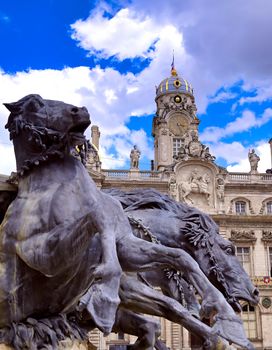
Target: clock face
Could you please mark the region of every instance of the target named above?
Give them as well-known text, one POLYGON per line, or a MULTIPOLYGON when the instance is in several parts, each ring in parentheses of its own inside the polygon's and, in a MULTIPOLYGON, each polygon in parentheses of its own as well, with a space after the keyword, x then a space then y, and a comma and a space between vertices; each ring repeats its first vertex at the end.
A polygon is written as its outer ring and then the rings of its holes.
POLYGON ((175 115, 171 117, 169 121, 169 128, 171 132, 172 133, 176 136, 181 136, 186 133, 186 132, 188 129, 188 123, 186 119, 180 115, 175 115))

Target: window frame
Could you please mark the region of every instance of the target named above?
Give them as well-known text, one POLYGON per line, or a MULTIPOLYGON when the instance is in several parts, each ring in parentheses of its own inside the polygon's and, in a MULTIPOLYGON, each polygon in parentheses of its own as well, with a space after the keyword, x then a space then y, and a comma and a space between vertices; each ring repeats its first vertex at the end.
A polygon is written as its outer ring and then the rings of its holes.
POLYGON ((253 245, 249 243, 245 243, 241 242, 237 243, 238 242, 233 242, 235 246, 235 254, 237 258, 241 264, 245 271, 249 276, 249 277, 253 277, 255 274, 254 268, 253 253, 253 245), (249 249, 249 259, 248 263, 249 271, 245 268, 243 262, 239 259, 238 252, 238 248, 245 248, 249 249))
POLYGON ((267 263, 268 261, 267 267, 268 273, 267 275, 271 277, 272 277, 272 246, 270 245, 268 245, 267 248, 267 263))
POLYGON ((181 137, 173 137, 172 140, 172 157, 175 158, 173 157, 178 156, 179 149, 182 145, 183 141, 182 143, 183 138, 181 137), (179 141, 179 145, 177 145, 176 146, 175 141, 179 141))
POLYGON ((268 215, 272 215, 272 200, 268 200, 270 201, 267 201, 265 206, 266 208, 266 214, 268 215))
POLYGON ((242 305, 242 309, 241 318, 243 322, 244 328, 245 331, 248 338, 252 341, 256 340, 260 340, 260 319, 259 310, 258 306, 251 306, 247 303, 246 303, 242 305), (252 332, 253 329, 254 333, 255 334, 250 334, 250 330, 252 332), (254 323, 254 328, 249 327, 254 323), (251 315, 252 317, 254 314, 254 320, 251 319, 251 315), (245 312, 244 308, 246 307, 248 308, 245 312), (253 311, 249 309, 254 309, 253 311), (245 317, 246 314, 246 319, 245 317))
POLYGON ((244 200, 235 200, 234 204, 235 208, 235 214, 238 215, 246 215, 247 213, 247 202, 244 200), (241 206, 243 203, 244 211, 240 210, 238 211, 237 209, 239 204, 241 209, 241 206))

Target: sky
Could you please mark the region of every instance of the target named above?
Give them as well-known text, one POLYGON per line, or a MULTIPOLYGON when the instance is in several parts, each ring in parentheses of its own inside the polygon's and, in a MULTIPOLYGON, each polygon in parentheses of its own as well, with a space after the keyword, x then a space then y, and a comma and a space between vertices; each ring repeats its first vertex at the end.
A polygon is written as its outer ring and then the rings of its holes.
MULTIPOLYGON (((2 103, 15 101, 31 93, 39 94, 46 99, 55 99, 79 106, 86 106, 90 112, 92 123, 101 129, 100 154, 103 169, 129 169, 129 153, 135 143, 141 151, 140 169, 150 170, 150 161, 153 157, 153 139, 151 135, 152 118, 155 112, 155 86, 170 75, 173 49, 175 53, 175 66, 180 76, 188 80, 194 88, 198 117, 201 122, 199 128, 201 142, 209 146, 212 154, 217 157, 216 163, 232 171, 249 171, 248 150, 254 148, 260 157, 259 171, 263 172, 272 166, 268 141, 272 136, 272 25, 272 0, 230 0, 226 1, 210 0, 129 0, 96 1, 86 0, 0 0, 0 174, 8 174, 16 169, 12 146, 5 126, 9 113, 2 103)), ((86 135, 90 139, 90 128, 86 135)))

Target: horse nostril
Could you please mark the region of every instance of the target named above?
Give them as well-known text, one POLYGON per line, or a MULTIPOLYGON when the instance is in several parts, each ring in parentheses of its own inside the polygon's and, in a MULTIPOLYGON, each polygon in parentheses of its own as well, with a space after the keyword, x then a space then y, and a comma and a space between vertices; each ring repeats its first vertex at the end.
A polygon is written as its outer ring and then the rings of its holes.
POLYGON ((252 293, 254 296, 258 297, 259 295, 259 290, 256 288, 255 288, 252 293))

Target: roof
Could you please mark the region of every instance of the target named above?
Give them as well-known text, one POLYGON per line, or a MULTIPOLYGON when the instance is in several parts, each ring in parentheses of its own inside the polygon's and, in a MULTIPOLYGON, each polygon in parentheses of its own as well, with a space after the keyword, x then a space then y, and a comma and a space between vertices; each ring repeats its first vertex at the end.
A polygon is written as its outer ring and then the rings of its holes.
POLYGON ((181 77, 172 73, 173 74, 169 77, 163 80, 159 85, 156 90, 156 97, 158 97, 165 94, 172 93, 184 93, 188 94, 193 95, 193 89, 191 85, 188 81, 181 77))

